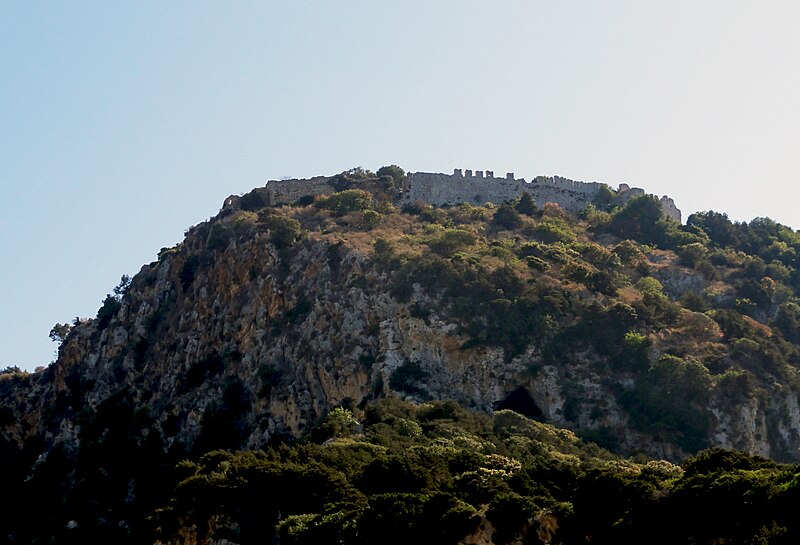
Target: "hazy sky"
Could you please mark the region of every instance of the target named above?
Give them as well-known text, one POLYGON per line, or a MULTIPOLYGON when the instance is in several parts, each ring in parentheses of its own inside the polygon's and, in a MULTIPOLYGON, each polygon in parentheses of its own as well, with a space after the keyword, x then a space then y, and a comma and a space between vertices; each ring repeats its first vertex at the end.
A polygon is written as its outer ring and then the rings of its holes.
POLYGON ((215 214, 227 195, 244 192, 271 179, 331 174, 359 165, 372 169, 395 162, 407 170, 451 172, 453 167, 512 172, 527 179, 542 174, 633 185, 673 197, 685 214, 713 208, 741 221, 763 216, 800 228, 798 176, 800 169, 800 2, 759 0, 504 1, 130 2, 30 2, 0 1, 0 186, 4 208, 0 218, 0 367, 15 364, 28 369, 51 362, 55 347, 47 336, 52 324, 92 315, 123 273, 133 275, 163 248, 181 240, 185 229, 215 214))

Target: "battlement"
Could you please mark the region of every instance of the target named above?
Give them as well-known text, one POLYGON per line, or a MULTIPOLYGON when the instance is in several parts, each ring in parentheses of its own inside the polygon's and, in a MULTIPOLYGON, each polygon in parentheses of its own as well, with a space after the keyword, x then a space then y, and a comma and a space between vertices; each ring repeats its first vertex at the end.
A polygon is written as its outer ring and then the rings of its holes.
MULTIPOLYGON (((559 204, 563 209, 578 212, 591 203, 605 184, 598 182, 586 182, 573 180, 559 176, 537 176, 529 183, 523 178, 516 179, 514 173, 508 172, 505 178, 496 178, 493 171, 479 171, 454 169, 453 174, 415 172, 407 175, 405 191, 402 200, 406 202, 420 201, 436 205, 451 205, 463 202, 482 204, 489 202, 498 203, 514 199, 524 193, 528 193, 539 203, 551 202, 559 204)), ((645 191, 639 188, 632 188, 627 184, 620 184, 616 197, 623 203, 637 196, 644 195, 645 191)), ((681 214, 670 197, 663 196, 660 200, 665 215, 681 222, 681 214)))
MULTIPOLYGON (((523 178, 515 178, 514 172, 508 172, 505 177, 495 177, 494 171, 488 170, 454 169, 453 174, 417 172, 408 174, 398 197, 399 204, 419 201, 439 206, 465 202, 478 205, 509 201, 527 192, 540 206, 548 202, 556 203, 565 210, 579 212, 592 202, 605 184, 598 182, 582 182, 558 176, 537 176, 529 183, 523 178)), ((272 181, 254 191, 261 194, 262 200, 266 205, 275 206, 292 203, 305 196, 314 196, 334 193, 338 189, 333 177, 320 176, 315 178, 272 181)), ((646 193, 642 188, 633 188, 626 184, 619 184, 616 194, 617 201, 621 204, 646 193)), ((660 201, 664 214, 680 222, 682 214, 670 197, 662 196, 660 201)), ((230 196, 222 209, 238 207, 240 197, 230 196)))
MULTIPOLYGON (((452 177, 458 178, 467 177, 484 178, 484 174, 483 171, 476 171, 473 175, 473 171, 468 169, 462 173, 462 169, 455 168, 452 177)), ((486 170, 485 173, 485 179, 495 179, 494 171, 486 170)), ((506 173, 506 179, 514 179, 514 173, 506 173)))

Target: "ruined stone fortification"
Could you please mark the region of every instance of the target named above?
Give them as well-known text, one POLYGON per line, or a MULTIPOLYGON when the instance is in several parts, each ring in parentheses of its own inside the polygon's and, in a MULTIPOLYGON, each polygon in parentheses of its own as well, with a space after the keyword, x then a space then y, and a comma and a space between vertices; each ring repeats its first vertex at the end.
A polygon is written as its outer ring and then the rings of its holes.
MULTIPOLYGON (((478 171, 455 169, 453 174, 415 172, 407 175, 398 198, 400 204, 419 201, 438 206, 465 202, 474 204, 499 203, 513 199, 526 192, 530 194, 539 205, 549 202, 556 203, 564 209, 578 213, 588 204, 592 203, 605 184, 597 182, 580 182, 557 176, 548 177, 539 176, 528 182, 523 178, 516 179, 513 173, 509 173, 503 178, 495 177, 493 171, 478 171)), ((334 177, 316 177, 312 179, 271 181, 264 187, 254 190, 261 194, 266 204, 272 206, 291 203, 307 195, 329 194, 338 190, 334 177)), ((630 187, 626 184, 620 184, 614 196, 619 205, 646 193, 643 189, 630 187)), ((668 217, 681 221, 681 213, 671 198, 663 195, 660 199, 663 212, 668 217)), ((236 207, 239 197, 232 196, 225 202, 225 207, 236 207)))
MULTIPOLYGON (((332 177, 320 176, 308 179, 275 180, 271 181, 264 187, 254 189, 253 191, 262 197, 264 205, 273 206, 292 203, 305 196, 313 196, 334 193, 337 189, 332 177)), ((238 208, 242 197, 233 195, 226 198, 223 208, 238 208)))
MULTIPOLYGON (((438 173, 408 173, 403 199, 407 202, 421 201, 436 205, 455 204, 461 202, 480 204, 488 202, 498 203, 516 198, 526 192, 530 194, 537 203, 553 202, 559 204, 563 209, 578 212, 593 201, 605 184, 594 182, 580 182, 557 176, 550 177, 540 176, 527 183, 524 178, 515 178, 513 173, 509 173, 503 178, 496 178, 492 171, 476 171, 466 170, 463 174, 460 169, 455 169, 454 174, 450 175, 438 173)), ((633 198, 646 194, 643 189, 630 187, 626 184, 620 184, 615 197, 621 205, 633 198)), ((662 196, 660 200, 665 215, 681 222, 681 214, 670 197, 662 196)))

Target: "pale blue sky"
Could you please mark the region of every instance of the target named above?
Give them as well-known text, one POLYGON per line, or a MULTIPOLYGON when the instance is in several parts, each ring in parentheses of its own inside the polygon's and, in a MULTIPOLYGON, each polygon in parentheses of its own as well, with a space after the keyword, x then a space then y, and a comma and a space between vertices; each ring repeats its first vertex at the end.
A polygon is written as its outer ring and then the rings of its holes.
POLYGON ((226 196, 248 190, 271 179, 331 174, 359 165, 373 169, 394 162, 409 170, 450 172, 453 167, 510 171, 528 179, 540 173, 636 185, 658 194, 670 194, 685 214, 713 208, 745 221, 763 215, 800 228, 798 131, 800 124, 800 1, 713 1, 552 1, 256 2, 31 2, 0 0, 0 178, 4 207, 0 220, 0 366, 16 364, 28 369, 51 362, 55 346, 46 337, 53 323, 92 315, 123 273, 134 274, 162 248, 180 241, 186 228, 215 214, 226 196))

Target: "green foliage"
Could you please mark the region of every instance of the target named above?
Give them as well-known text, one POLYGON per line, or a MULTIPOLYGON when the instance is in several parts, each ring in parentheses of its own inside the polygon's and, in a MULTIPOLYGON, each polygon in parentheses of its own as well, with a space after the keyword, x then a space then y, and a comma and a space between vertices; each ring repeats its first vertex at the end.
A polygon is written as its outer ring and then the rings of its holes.
POLYGON ((209 229, 206 245, 207 249, 211 251, 222 250, 226 248, 230 240, 231 235, 229 229, 219 221, 212 223, 209 229))
POLYGON ((628 239, 622 241, 613 248, 613 253, 617 255, 622 263, 626 265, 636 265, 645 262, 647 258, 645 254, 635 242, 628 239))
POLYGON ((368 230, 371 230, 377 227, 381 224, 383 217, 381 214, 373 210, 364 210, 362 216, 362 227, 368 230))
POLYGON ((255 189, 242 196, 239 202, 239 205, 242 210, 249 211, 257 211, 267 206, 267 201, 262 190, 259 189, 255 189))
POLYGON ((102 305, 98 310, 96 318, 98 329, 103 329, 107 327, 110 322, 121 308, 121 305, 119 299, 109 293, 104 300, 102 305))
POLYGON ((297 220, 273 213, 261 213, 259 216, 259 222, 263 224, 270 232, 270 241, 279 249, 290 247, 294 245, 301 237, 303 233, 302 227, 297 220))
POLYGON ((658 298, 663 298, 665 297, 662 284, 656 279, 652 277, 643 277, 637 282, 636 287, 645 297, 658 298))
POLYGON ((692 268, 696 267, 707 259, 708 255, 708 247, 700 243, 691 243, 678 247, 677 252, 681 259, 682 264, 692 268))
POLYGON ((628 331, 624 336, 622 349, 620 353, 619 361, 622 368, 631 371, 641 371, 647 369, 649 362, 649 357, 648 352, 652 342, 645 336, 639 333, 632 331, 628 331))
POLYGON ((456 252, 462 251, 476 242, 477 238, 473 232, 460 229, 444 229, 439 236, 429 241, 428 244, 433 251, 440 255, 447 257, 452 257, 456 252))
POLYGON ((378 169, 376 173, 379 177, 387 176, 391 178, 393 187, 397 187, 401 184, 405 177, 405 173, 403 169, 396 165, 392 165, 388 166, 384 166, 378 169))
POLYGON ((557 242, 568 243, 576 241, 576 236, 574 232, 566 222, 562 218, 556 217, 548 217, 539 223, 533 230, 535 236, 540 240, 546 243, 552 243, 557 242))
POLYGON ((669 433, 681 447, 689 451, 696 451, 707 446, 707 434, 711 416, 708 406, 711 383, 711 378, 707 369, 700 363, 694 360, 685 360, 666 354, 648 369, 640 378, 636 389, 624 392, 620 397, 620 401, 628 411, 633 425, 640 430, 658 434, 669 433))
POLYGON ((600 211, 609 211, 613 204, 615 197, 615 193, 607 184, 601 184, 597 194, 594 199, 593 203, 600 211))
POLYGON ((245 427, 243 418, 251 406, 250 393, 238 377, 231 377, 226 382, 222 390, 222 395, 220 400, 207 406, 202 416, 202 429, 193 446, 195 453, 199 453, 215 449, 233 449, 240 445, 248 433, 245 427))
POLYGON ((318 442, 322 442, 334 438, 341 438, 353 435, 361 428, 361 425, 350 410, 342 407, 336 407, 330 411, 323 421, 314 429, 311 435, 312 439, 318 442))
POLYGON ((531 217, 537 216, 539 211, 532 196, 528 192, 523 192, 515 206, 516 211, 524 215, 531 217))
POLYGON ((512 206, 510 204, 504 203, 496 210, 492 220, 493 224, 501 228, 512 230, 518 228, 523 224, 518 211, 512 206))
POLYGON ((117 299, 122 299, 129 289, 131 284, 132 280, 127 274, 123 274, 118 285, 113 288, 113 293, 117 299))
POLYGON ((792 507, 800 481, 788 467, 740 453, 718 450, 706 451, 687 461, 684 470, 667 462, 646 461, 639 463, 618 459, 581 443, 571 434, 502 410, 496 416, 493 432, 484 416, 471 414, 451 404, 435 403, 419 408, 390 398, 367 405, 363 436, 353 436, 353 416, 345 409, 335 411, 347 438, 334 438, 321 446, 312 444, 285 446, 263 452, 213 452, 180 467, 183 474, 166 509, 157 516, 161 529, 169 528, 171 520, 209 530, 208 537, 234 539, 243 545, 279 538, 283 543, 338 542, 354 544, 383 543, 458 543, 476 530, 482 521, 477 505, 496 529, 492 537, 495 543, 538 542, 544 534, 550 542, 583 543, 588 535, 599 543, 688 543, 701 534, 705 542, 747 542, 764 535, 796 536, 798 531, 792 507), (413 422, 420 434, 385 436, 386 431, 399 422, 413 422), (478 450, 478 445, 490 444, 493 452, 486 455, 478 450), (718 508, 737 514, 736 522, 720 513, 718 508), (476 432, 490 441, 482 444, 476 432))
MULTIPOLYGON (((109 293, 103 301, 102 305, 98 310, 96 317, 98 329, 105 329, 121 308, 121 302, 131 283, 131 278, 127 275, 122 275, 120 282, 113 290, 113 295, 109 293)), ((68 333, 69 329, 65 324, 58 324, 50 331, 50 339, 56 341, 60 335, 68 333)), ((60 337, 62 341, 64 337, 60 337)))
POLYGON ((538 257, 534 256, 527 256, 525 259, 525 263, 531 268, 540 271, 544 272, 550 269, 550 264, 546 261, 538 257))
POLYGON ((392 265, 395 256, 396 246, 397 246, 395 242, 379 236, 373 243, 373 260, 375 264, 382 268, 392 265))
POLYGON ((608 226, 608 231, 622 238, 630 238, 645 243, 663 242, 665 227, 661 221, 663 214, 660 203, 654 196, 645 195, 631 200, 621 209, 614 214, 608 226))
POLYGON ((779 328, 785 339, 796 344, 800 344, 800 305, 794 302, 787 302, 780 305, 775 321, 775 325, 779 328))
POLYGON ((295 201, 291 206, 300 207, 306 207, 313 204, 315 201, 315 197, 312 195, 304 195, 295 201))
POLYGON ((54 342, 58 343, 59 346, 65 341, 72 327, 69 323, 60 324, 62 323, 56 323, 51 330, 49 334, 49 338, 54 342))
MULTIPOLYGON (((391 372, 388 387, 380 382, 379 316, 367 311, 361 351, 344 347, 372 377, 377 401, 346 400, 303 436, 284 443, 271 410, 287 401, 292 356, 310 350, 296 335, 317 295, 287 284, 280 285, 286 312, 265 334, 266 359, 252 375, 239 374, 234 355, 221 351, 189 362, 175 393, 197 390, 207 401, 201 418, 186 412, 184 402, 156 407, 166 413, 149 415, 126 389, 130 362, 145 367, 158 346, 181 350, 180 345, 157 336, 163 304, 147 325, 148 339, 135 341, 107 367, 120 390, 87 404, 88 392, 102 392, 73 365, 43 419, 52 423, 68 417, 81 437, 74 450, 53 447, 41 458, 43 438, 30 436, 23 447, 0 437, 0 453, 7 467, 4 489, 11 501, 0 533, 14 543, 97 541, 124 543, 166 542, 182 528, 197 528, 199 541, 321 543, 458 543, 486 518, 495 526, 494 542, 609 543, 796 543, 799 538, 794 513, 800 494, 798 469, 723 450, 700 453, 682 469, 665 462, 621 460, 576 436, 502 408, 490 418, 445 401, 414 405, 391 398, 392 394, 422 398, 439 393, 427 385, 429 362, 410 361, 391 372), (235 451, 268 435, 271 443, 264 451, 235 451), (179 432, 198 424, 197 440, 179 432)), ((636 199, 621 209, 600 201, 577 218, 549 205, 540 217, 529 195, 507 206, 405 206, 406 217, 348 185, 357 180, 379 187, 371 173, 355 168, 335 180, 344 190, 303 209, 261 210, 256 194, 242 197, 242 209, 189 230, 189 243, 162 252, 153 267, 171 266, 184 293, 227 262, 214 252, 247 242, 246 236, 267 234, 287 268, 296 252, 325 238, 322 254, 336 286, 357 291, 385 285, 400 310, 433 325, 433 316, 448 324, 468 359, 501 351, 514 369, 530 369, 532 381, 556 376, 566 401, 563 415, 579 433, 611 447, 623 444, 619 430, 601 426, 612 411, 592 396, 582 373, 591 373, 627 413, 629 426, 676 456, 708 445, 713 419, 709 409, 724 410, 755 403, 779 413, 767 396, 778 388, 795 388, 800 357, 799 234, 765 217, 739 224, 711 211, 691 216, 687 227, 665 220, 653 198, 636 199), (676 258, 705 276, 684 291, 676 258), (374 236, 373 255, 353 269, 343 257, 364 248, 374 236)), ((118 314, 132 283, 124 279, 98 310, 97 327, 108 327, 118 314)), ((0 381, 0 394, 9 399, 14 384, 42 379, 9 368, 0 381)), ((20 408, 0 410, 0 424, 17 433, 20 408)), ((154 285, 155 273, 135 280, 133 287, 154 285)), ((51 337, 62 342, 69 326, 58 325, 51 337)), ((395 182, 403 171, 378 171, 395 182)), ((313 406, 321 416, 329 407, 313 406)))
POLYGON ((717 247, 735 246, 739 238, 734 225, 728 218, 726 214, 710 211, 691 214, 687 220, 687 225, 691 226, 695 226, 703 230, 717 247))
POLYGON ((313 303, 304 293, 299 293, 293 307, 284 314, 285 321, 283 325, 298 323, 302 322, 311 311, 313 303))
POLYGON ((365 191, 358 189, 350 189, 338 192, 326 197, 323 197, 316 201, 315 205, 319 208, 330 210, 337 216, 341 216, 351 212, 363 211, 371 208, 372 204, 372 195, 365 191))
MULTIPOLYGON (((682 468, 663 461, 626 461, 578 440, 572 433, 501 410, 492 418, 465 410, 452 402, 435 402, 419 406, 389 398, 368 403, 362 423, 346 408, 333 409, 312 436, 327 437, 323 445, 306 442, 278 445, 262 451, 208 451, 181 462, 164 454, 151 417, 135 410, 129 396, 122 392, 81 416, 81 443, 74 485, 65 484, 76 454, 55 449, 34 467, 29 478, 7 479, 7 490, 16 495, 1 526, 10 543, 81 539, 88 542, 100 536, 115 543, 169 542, 191 527, 199 540, 227 540, 245 545, 276 541, 284 543, 386 543, 457 544, 476 532, 485 517, 494 526, 493 543, 526 542, 585 543, 588 535, 597 543, 791 543, 800 536, 795 512, 800 483, 796 468, 735 452, 713 449, 689 459, 682 468), (48 509, 35 512, 36 525, 26 511, 35 504, 48 509), (67 530, 68 520, 79 520, 79 526, 67 530), (42 493, 58 491, 60 498, 42 493), (125 526, 115 522, 124 514, 125 526)), ((665 359, 658 363, 677 391, 703 381, 704 374, 690 362, 665 359)), ((662 392, 660 398, 680 397, 678 401, 651 399, 675 412, 680 402, 692 404, 686 393, 662 392)), ((241 390, 231 382, 223 394, 229 409, 240 402, 241 390)), ((18 462, 4 458, 12 478, 18 462)))

